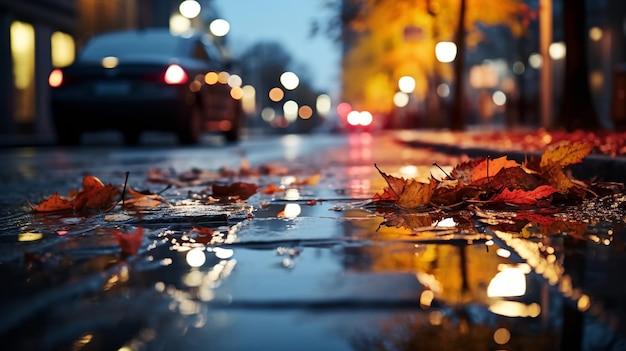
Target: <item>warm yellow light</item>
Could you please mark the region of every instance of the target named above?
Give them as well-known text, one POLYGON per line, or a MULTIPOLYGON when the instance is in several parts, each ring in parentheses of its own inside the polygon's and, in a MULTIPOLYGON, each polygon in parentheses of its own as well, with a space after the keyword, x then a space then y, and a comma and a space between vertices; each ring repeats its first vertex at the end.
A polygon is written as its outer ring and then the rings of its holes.
POLYGON ((400 108, 403 107, 407 106, 409 102, 409 96, 407 93, 403 92, 397 92, 394 94, 393 101, 395 106, 400 108))
POLYGON ((285 72, 281 74, 280 79, 281 84, 288 90, 292 90, 296 88, 299 84, 299 79, 297 75, 295 73, 291 72, 285 72))
POLYGON ((285 205, 285 207, 283 211, 284 215, 285 218, 289 218, 291 219, 295 218, 299 216, 301 212, 301 207, 299 204, 295 203, 290 203, 285 205))
POLYGON ((511 335, 508 329, 504 328, 500 328, 495 331, 493 338, 495 343, 498 344, 503 345, 509 342, 511 335))
POLYGON ((330 112, 331 108, 331 100, 330 96, 325 94, 322 94, 317 97, 316 102, 316 109, 319 115, 323 117, 324 117, 330 112))
POLYGON ((179 14, 174 14, 170 17, 169 22, 169 28, 171 33, 175 34, 179 34, 183 33, 187 31, 191 28, 191 21, 187 18, 179 14))
POLYGON ((218 81, 218 74, 215 72, 208 72, 205 76, 205 82, 209 85, 213 85, 217 83, 218 81))
POLYGON ((566 55, 566 47, 564 42, 554 42, 549 45, 549 54, 552 59, 556 60, 563 59, 566 55))
POLYGON ((243 94, 242 101, 242 107, 243 111, 247 114, 251 114, 255 112, 256 108, 256 92, 254 87, 250 85, 246 85, 242 87, 243 94))
POLYGON ((603 34, 602 29, 598 28, 600 27, 595 27, 590 28, 589 32, 589 36, 591 40, 595 41, 599 41, 601 39, 603 34))
POLYGON ((15 84, 15 88, 22 90, 28 88, 32 81, 34 74, 34 54, 35 36, 33 26, 27 23, 17 21, 13 21, 10 27, 10 34, 11 52, 13 59, 13 65, 15 84))
POLYGON ((230 94, 233 99, 238 100, 242 99, 244 94, 243 91, 244 90, 240 87, 236 87, 231 89, 230 94))
POLYGON ((413 77, 407 76, 402 76, 398 81, 398 86, 401 92, 408 93, 410 93, 414 91, 416 84, 415 80, 413 77))
POLYGON ((52 63, 54 67, 64 67, 70 65, 74 61, 75 57, 75 46, 74 41, 71 35, 61 32, 57 31, 52 34, 51 39, 51 51, 52 63))
POLYGON ((524 272, 520 269, 515 267, 506 267, 502 271, 497 273, 496 275, 490 282, 487 289, 487 295, 490 297, 511 297, 524 295, 526 291, 526 280, 524 272))
POLYGON ((313 114, 313 110, 310 106, 306 105, 304 105, 300 107, 298 113, 299 117, 306 120, 307 119, 311 118, 313 114))
POLYGON ((114 68, 118 66, 119 60, 117 57, 111 56, 106 56, 108 57, 104 57, 101 62, 103 67, 106 68, 114 68))
POLYGON ((285 118, 288 122, 293 122, 297 119, 298 109, 298 105, 295 101, 291 100, 287 101, 283 104, 283 110, 285 118))
POLYGON ((271 101, 277 102, 283 99, 284 95, 284 93, 282 89, 277 87, 273 87, 269 92, 269 97, 271 101))
POLYGON ((195 18, 196 17, 200 14, 201 10, 201 4, 194 0, 184 0, 179 6, 179 10, 180 14, 186 18, 191 19, 195 18))
POLYGON ((438 42, 435 47, 435 55, 438 61, 444 63, 448 63, 453 62, 456 57, 457 51, 457 45, 453 42, 438 42))
POLYGON ((230 75, 228 72, 224 71, 218 73, 218 82, 222 84, 227 84, 230 77, 230 75))
POLYGON ((24 233, 19 233, 18 236, 18 241, 23 242, 37 241, 43 238, 43 234, 39 232, 26 232, 24 233))
POLYGON ((209 29, 212 34, 218 37, 222 37, 226 35, 227 35, 230 30, 230 26, 229 22, 223 19, 217 19, 212 21, 209 25, 209 29))

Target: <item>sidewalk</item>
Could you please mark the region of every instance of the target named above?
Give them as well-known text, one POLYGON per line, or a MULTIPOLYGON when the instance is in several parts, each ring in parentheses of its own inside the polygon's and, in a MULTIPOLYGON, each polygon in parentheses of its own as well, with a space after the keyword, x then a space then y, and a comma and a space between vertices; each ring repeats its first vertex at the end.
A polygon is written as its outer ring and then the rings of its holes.
POLYGON ((466 155, 471 158, 480 157, 499 157, 505 155, 509 158, 521 163, 525 160, 534 157, 540 157, 542 153, 549 144, 563 140, 593 141, 597 145, 595 150, 584 159, 583 163, 571 166, 572 175, 578 179, 594 179, 599 181, 616 182, 626 183, 626 133, 612 132, 595 136, 591 133, 566 133, 560 132, 551 134, 541 130, 533 129, 524 129, 508 131, 496 130, 483 130, 478 129, 459 132, 455 132, 444 130, 427 130, 399 131, 396 139, 413 147, 432 148, 451 155, 466 155))

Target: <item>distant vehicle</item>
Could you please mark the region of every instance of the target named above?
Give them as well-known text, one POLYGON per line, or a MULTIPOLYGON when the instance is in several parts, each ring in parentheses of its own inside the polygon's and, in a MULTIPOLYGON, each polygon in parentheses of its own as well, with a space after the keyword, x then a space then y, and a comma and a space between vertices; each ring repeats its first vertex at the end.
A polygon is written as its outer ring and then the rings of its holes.
POLYGON ((204 131, 221 132, 230 143, 239 140, 242 114, 240 87, 236 84, 229 84, 231 76, 227 71, 228 66, 215 43, 205 34, 193 32, 177 35, 171 34, 168 29, 153 29, 123 30, 94 36, 78 54, 75 62, 67 67, 54 69, 50 74, 52 116, 58 142, 65 145, 79 144, 82 132, 94 131, 117 130, 121 132, 126 144, 137 144, 143 131, 170 131, 175 133, 182 144, 196 144, 204 131))

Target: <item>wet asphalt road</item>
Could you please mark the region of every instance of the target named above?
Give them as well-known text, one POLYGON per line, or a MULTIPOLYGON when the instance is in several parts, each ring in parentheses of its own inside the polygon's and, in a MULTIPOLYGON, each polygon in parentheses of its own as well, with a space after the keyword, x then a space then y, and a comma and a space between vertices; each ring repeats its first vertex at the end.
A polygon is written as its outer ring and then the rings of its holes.
POLYGON ((281 136, 247 139, 234 146, 210 140, 195 148, 153 144, 130 149, 114 145, 87 145, 82 148, 21 148, 0 150, 0 208, 0 278, 4 284, 0 297, 0 345, 7 350, 411 350, 624 350, 626 286, 615 279, 625 261, 623 223, 601 223, 589 228, 588 241, 571 240, 566 234, 552 237, 526 237, 481 222, 466 213, 407 213, 402 219, 415 223, 408 228, 395 222, 397 212, 372 207, 367 200, 386 185, 373 166, 409 177, 427 176, 436 171, 431 165, 452 166, 464 159, 396 142, 392 134, 281 136), (130 186, 160 192, 170 205, 137 213, 119 208, 105 213, 34 215, 25 200, 35 202, 57 191, 62 195, 77 187, 85 174, 95 175, 105 183, 122 184, 128 171, 130 186), (155 169, 165 170, 173 177, 193 169, 211 171, 228 169, 236 172, 227 177, 222 174, 211 180, 255 182, 262 188, 272 183, 286 191, 272 194, 257 193, 241 204, 205 204, 196 197, 208 184, 166 188, 164 184, 148 182, 147 171, 155 169), (122 256, 111 230, 133 231, 140 226, 145 232, 138 255, 122 256), (284 169, 282 173, 236 175, 244 164, 284 169), (194 225, 214 230, 212 237, 200 237, 191 230, 194 225), (293 180, 319 175, 321 181, 302 185, 293 180))

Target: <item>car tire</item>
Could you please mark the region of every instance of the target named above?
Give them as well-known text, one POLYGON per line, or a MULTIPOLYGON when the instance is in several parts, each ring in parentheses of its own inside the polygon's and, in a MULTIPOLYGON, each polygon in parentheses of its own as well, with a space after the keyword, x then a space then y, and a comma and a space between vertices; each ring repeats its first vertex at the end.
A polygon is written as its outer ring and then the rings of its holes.
POLYGON ((202 129, 202 108, 200 104, 194 104, 192 107, 188 117, 183 125, 179 130, 178 135, 179 142, 184 145, 195 145, 199 143, 202 129))

